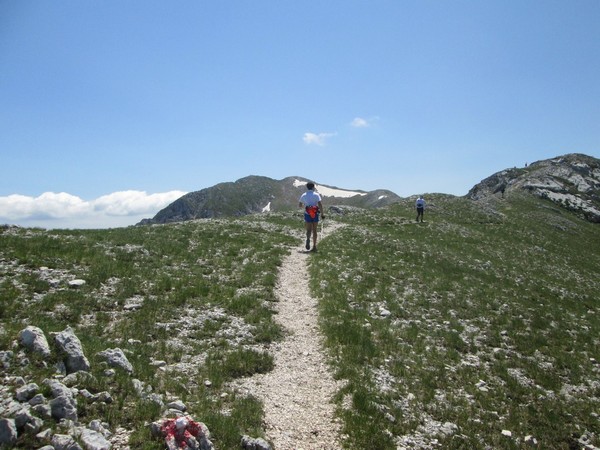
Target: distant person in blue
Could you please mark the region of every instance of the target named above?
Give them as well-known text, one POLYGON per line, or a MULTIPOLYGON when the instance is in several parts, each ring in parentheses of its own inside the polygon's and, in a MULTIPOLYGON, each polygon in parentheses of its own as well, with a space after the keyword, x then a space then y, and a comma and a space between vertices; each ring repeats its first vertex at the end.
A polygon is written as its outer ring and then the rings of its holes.
POLYGON ((304 207, 305 209, 304 215, 306 231, 306 244, 305 246, 306 250, 310 250, 310 238, 312 233, 313 242, 312 251, 317 252, 317 228, 319 220, 319 216, 323 219, 326 217, 322 213, 323 208, 320 195, 314 191, 315 185, 312 181, 306 184, 307 191, 303 193, 299 200, 299 207, 304 207))
POLYGON ((424 210, 426 206, 426 203, 422 196, 419 196, 415 203, 417 212, 417 216, 416 221, 419 222, 419 218, 422 223, 423 221, 424 210))

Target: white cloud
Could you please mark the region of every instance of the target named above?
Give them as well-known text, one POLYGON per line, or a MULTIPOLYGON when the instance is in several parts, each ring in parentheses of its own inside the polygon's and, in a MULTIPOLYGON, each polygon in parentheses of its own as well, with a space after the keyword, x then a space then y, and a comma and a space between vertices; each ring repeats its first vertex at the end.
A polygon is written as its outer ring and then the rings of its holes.
POLYGON ((316 134, 314 133, 308 132, 304 134, 303 139, 304 142, 309 145, 314 144, 321 146, 324 146, 327 139, 331 137, 336 135, 336 133, 320 133, 316 134))
POLYGON ((130 190, 128 191, 122 191, 102 196, 92 202, 95 211, 100 211, 106 213, 107 215, 124 216, 151 213, 156 212, 169 204, 178 198, 185 194, 185 192, 177 191, 173 191, 164 193, 148 194, 143 191, 138 191, 130 190))
POLYGON ((27 226, 38 226, 46 228, 105 228, 115 226, 133 225, 143 218, 151 216, 186 193, 181 191, 172 191, 163 193, 149 194, 143 191, 130 190, 117 192, 102 196, 94 200, 88 201, 64 192, 60 193, 46 192, 37 197, 33 197, 16 194, 0 198, 0 223, 6 222, 27 226))
POLYGON ((65 193, 59 193, 47 192, 37 197, 30 197, 16 194, 5 197, 0 197, 0 219, 17 220, 28 218, 50 218, 71 217, 75 215, 88 214, 93 210, 89 202, 85 202, 81 198, 65 193))
POLYGON ((365 119, 359 117, 355 117, 351 123, 352 128, 353 127, 360 128, 365 128, 370 126, 369 122, 365 119))

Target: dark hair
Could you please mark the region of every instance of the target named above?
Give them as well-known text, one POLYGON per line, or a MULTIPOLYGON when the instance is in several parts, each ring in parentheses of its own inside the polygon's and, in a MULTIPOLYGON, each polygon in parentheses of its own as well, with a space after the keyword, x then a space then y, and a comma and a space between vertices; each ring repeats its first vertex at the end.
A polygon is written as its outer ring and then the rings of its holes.
POLYGON ((313 182, 308 182, 306 185, 307 189, 311 190, 314 189, 315 185, 313 182))

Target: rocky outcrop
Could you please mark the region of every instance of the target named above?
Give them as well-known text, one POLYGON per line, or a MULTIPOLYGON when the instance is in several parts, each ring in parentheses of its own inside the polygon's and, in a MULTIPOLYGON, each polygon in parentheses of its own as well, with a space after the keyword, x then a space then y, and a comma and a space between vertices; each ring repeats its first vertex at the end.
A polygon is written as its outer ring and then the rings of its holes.
POLYGON ((475 200, 481 200, 491 196, 504 196, 516 191, 527 192, 541 198, 546 199, 580 215, 591 222, 600 223, 600 160, 581 154, 570 154, 552 159, 535 162, 524 168, 514 168, 501 171, 485 179, 470 190, 466 197, 475 200))
MULTIPOLYGON (((81 342, 70 327, 59 333, 54 333, 55 346, 49 346, 42 329, 34 326, 28 326, 19 332, 18 343, 26 350, 15 353, 7 350, 0 355, 0 361, 4 368, 10 368, 13 363, 20 367, 26 367, 30 362, 26 352, 36 353, 46 358, 52 358, 53 350, 65 358, 65 362, 70 374, 65 376, 65 365, 61 364, 55 368, 59 371, 51 378, 43 379, 42 388, 36 383, 17 376, 4 376, 0 385, 0 447, 13 445, 24 435, 34 436, 38 441, 48 443, 49 448, 60 449, 109 450, 112 446, 109 440, 111 433, 99 420, 92 420, 87 427, 79 423, 78 403, 102 403, 109 404, 113 402, 113 396, 107 391, 92 394, 85 386, 97 386, 97 379, 89 372, 90 364, 84 354, 81 342), (53 419, 57 425, 70 424, 68 434, 57 433, 50 427, 43 429, 53 419), (50 391, 50 398, 46 398, 43 393, 50 391)), ((99 354, 107 359, 107 364, 121 367, 130 374, 133 369, 121 349, 109 349, 99 354)), ((108 377, 114 375, 107 371, 104 375, 108 377)))
MULTIPOLYGON (((39 448, 78 450, 108 450, 127 441, 116 429, 114 433, 108 430, 108 425, 98 419, 91 420, 87 426, 81 423, 78 407, 84 404, 109 404, 114 401, 112 393, 106 391, 93 393, 86 388, 98 385, 98 380, 89 372, 90 364, 84 354, 81 343, 70 326, 61 333, 54 333, 55 346, 48 346, 42 329, 32 326, 28 326, 19 332, 19 343, 26 351, 51 357, 54 350, 64 357, 70 373, 65 375, 64 366, 51 378, 44 379, 41 386, 20 376, 5 376, 0 379, 0 447, 13 446, 24 436, 33 436, 38 442, 48 444, 39 448), (51 393, 47 399, 42 392, 51 393)), ((151 392, 151 388, 137 379, 132 379, 133 386, 139 397, 160 407, 164 417, 172 417, 153 424, 152 429, 156 436, 164 439, 168 448, 181 448, 175 445, 185 441, 189 449, 214 450, 209 431, 205 424, 193 421, 186 413, 188 407, 178 398, 171 398, 165 406, 161 395, 151 392)), ((112 348, 100 352, 96 355, 105 360, 101 364, 117 368, 131 374, 134 370, 121 348, 112 348)), ((0 352, 0 362, 8 369, 13 364, 25 368, 30 362, 25 351, 15 354, 11 351, 0 352)), ((103 372, 105 377, 115 376, 115 369, 108 369, 103 372)))

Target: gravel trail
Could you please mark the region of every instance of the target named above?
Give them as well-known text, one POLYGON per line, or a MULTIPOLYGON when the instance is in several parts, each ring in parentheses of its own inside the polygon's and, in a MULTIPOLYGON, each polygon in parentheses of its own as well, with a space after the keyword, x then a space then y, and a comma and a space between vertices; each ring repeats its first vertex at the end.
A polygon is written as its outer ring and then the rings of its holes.
POLYGON ((323 355, 321 344, 323 338, 319 330, 317 320, 317 302, 310 294, 307 261, 312 255, 302 249, 295 249, 285 258, 280 269, 276 293, 278 299, 276 320, 282 325, 287 334, 284 340, 274 346, 275 369, 271 373, 257 375, 241 381, 238 387, 243 392, 254 395, 263 401, 265 413, 265 427, 268 440, 273 443, 275 450, 332 450, 341 448, 339 439, 340 425, 334 417, 334 405, 331 401, 333 395, 339 386, 333 378, 323 355))

